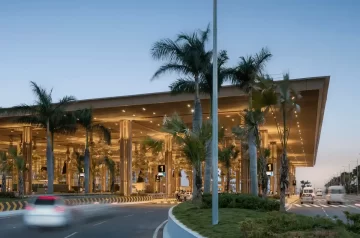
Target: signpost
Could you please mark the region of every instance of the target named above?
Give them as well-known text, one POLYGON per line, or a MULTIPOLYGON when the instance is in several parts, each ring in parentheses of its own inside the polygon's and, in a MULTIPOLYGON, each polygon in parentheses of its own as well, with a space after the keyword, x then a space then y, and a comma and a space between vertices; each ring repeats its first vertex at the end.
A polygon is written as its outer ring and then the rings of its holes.
POLYGON ((266 171, 269 172, 273 172, 273 164, 271 163, 267 163, 266 167, 266 171))
POLYGON ((158 172, 161 173, 165 173, 165 165, 158 165, 158 172))

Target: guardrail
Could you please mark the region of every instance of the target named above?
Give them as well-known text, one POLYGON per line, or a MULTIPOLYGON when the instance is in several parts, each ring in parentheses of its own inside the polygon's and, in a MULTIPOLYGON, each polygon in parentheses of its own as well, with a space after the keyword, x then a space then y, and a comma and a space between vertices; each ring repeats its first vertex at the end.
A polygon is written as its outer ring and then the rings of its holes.
POLYGON ((205 238, 198 233, 188 228, 178 220, 175 217, 172 213, 174 207, 173 207, 169 210, 168 215, 168 219, 167 223, 164 228, 163 233, 163 238, 205 238))
MULTIPOLYGON (((110 196, 106 197, 91 197, 73 198, 65 199, 65 203, 70 206, 82 205, 98 203, 100 204, 113 203, 119 203, 140 202, 144 202, 153 200, 154 199, 150 196, 131 196, 123 197, 110 196)), ((11 211, 24 209, 27 203, 27 201, 10 201, 6 202, 0 202, 0 212, 7 211, 11 211)))

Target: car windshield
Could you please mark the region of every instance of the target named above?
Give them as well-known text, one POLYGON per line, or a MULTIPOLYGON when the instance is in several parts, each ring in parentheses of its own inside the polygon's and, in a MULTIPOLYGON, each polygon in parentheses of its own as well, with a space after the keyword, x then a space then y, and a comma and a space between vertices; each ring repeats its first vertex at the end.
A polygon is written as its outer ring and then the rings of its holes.
POLYGON ((304 193, 313 193, 313 190, 311 189, 306 189, 305 188, 304 193))
POLYGON ((332 194, 342 194, 343 193, 342 189, 331 189, 330 192, 332 194))

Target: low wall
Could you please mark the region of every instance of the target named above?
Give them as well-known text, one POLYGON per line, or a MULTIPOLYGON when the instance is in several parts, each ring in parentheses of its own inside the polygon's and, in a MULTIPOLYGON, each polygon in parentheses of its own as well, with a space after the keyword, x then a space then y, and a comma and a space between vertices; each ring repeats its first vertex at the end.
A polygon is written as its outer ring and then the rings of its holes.
MULTIPOLYGON (((66 204, 71 206, 82 205, 97 203, 105 204, 108 203, 121 203, 138 202, 142 202, 151 201, 154 199, 150 196, 138 196, 120 197, 116 197, 110 196, 112 197, 94 197, 72 198, 66 198, 65 201, 66 204)), ((0 202, 0 212, 7 211, 11 211, 24 209, 27 203, 27 201, 11 201, 7 202, 0 202)))
POLYGON ((168 221, 164 228, 163 233, 163 238, 206 238, 195 232, 193 231, 188 228, 178 220, 175 217, 172 213, 174 207, 173 207, 169 210, 168 217, 168 221))

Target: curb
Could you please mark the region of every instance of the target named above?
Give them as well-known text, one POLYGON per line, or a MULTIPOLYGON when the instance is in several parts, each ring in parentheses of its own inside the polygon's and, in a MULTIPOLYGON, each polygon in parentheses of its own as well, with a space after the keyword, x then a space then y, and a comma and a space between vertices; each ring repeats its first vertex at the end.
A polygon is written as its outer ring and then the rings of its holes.
POLYGON ((163 238, 205 238, 205 237, 187 227, 178 220, 175 217, 172 213, 173 209, 176 206, 174 206, 169 209, 168 216, 168 221, 165 226, 163 232, 163 238))
MULTIPOLYGON (((92 204, 115 204, 120 203, 135 204, 141 202, 147 203, 152 201, 154 199, 150 196, 138 196, 134 197, 130 196, 128 197, 105 197, 81 198, 65 199, 65 201, 66 205, 70 206, 74 206, 92 204)), ((0 202, 0 215, 4 212, 16 211, 24 209, 27 203, 27 201, 14 201, 10 202, 0 202)))

